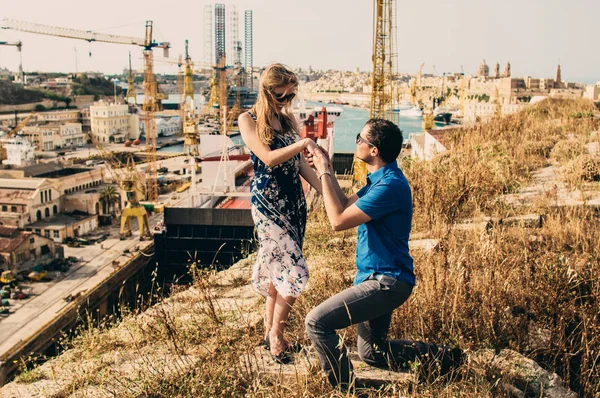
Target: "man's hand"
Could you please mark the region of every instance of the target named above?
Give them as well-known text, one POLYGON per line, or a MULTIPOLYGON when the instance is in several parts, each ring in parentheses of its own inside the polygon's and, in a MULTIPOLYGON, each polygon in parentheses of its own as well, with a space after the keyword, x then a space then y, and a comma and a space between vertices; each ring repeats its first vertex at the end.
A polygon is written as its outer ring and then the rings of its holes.
MULTIPOLYGON (((306 161, 312 168, 316 168, 315 164, 314 163, 314 154, 309 151, 308 150, 305 154, 306 161)), ((317 146, 318 150, 325 155, 325 156, 329 161, 330 157, 328 151, 326 150, 322 147, 318 145, 317 146)), ((331 167, 330 161, 329 163, 329 167, 331 167)))
POLYGON ((330 169, 330 160, 328 155, 326 151, 319 147, 314 150, 312 154, 312 163, 319 174, 330 169))

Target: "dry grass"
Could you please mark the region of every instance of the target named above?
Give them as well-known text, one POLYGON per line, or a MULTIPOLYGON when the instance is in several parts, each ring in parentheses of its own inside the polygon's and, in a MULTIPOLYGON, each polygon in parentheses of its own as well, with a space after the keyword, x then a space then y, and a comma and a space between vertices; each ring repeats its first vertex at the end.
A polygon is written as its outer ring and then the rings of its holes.
MULTIPOLYGON (((405 160, 403 169, 413 187, 414 213, 413 231, 441 240, 438 250, 430 253, 413 252, 418 285, 408 302, 394 313, 389 336, 456 345, 468 350, 511 348, 539 362, 545 368, 562 376, 581 397, 594 397, 600 389, 600 222, 597 210, 589 208, 555 208, 541 200, 532 208, 511 208, 498 199, 501 194, 515 191, 529 180, 531 171, 555 161, 564 166, 572 160, 554 146, 564 140, 588 142, 591 131, 599 129, 598 119, 586 116, 596 111, 590 102, 549 100, 524 112, 482 125, 463 129, 451 137, 451 151, 427 163, 405 160), (532 229, 496 226, 485 232, 463 231, 452 228, 456 221, 481 215, 502 216, 531 213, 544 214, 543 227, 532 229)), ((261 322, 244 324, 248 313, 263 310, 259 305, 224 312, 218 301, 218 292, 245 286, 244 275, 236 275, 227 284, 209 272, 199 272, 192 288, 154 306, 143 314, 129 314, 109 328, 89 329, 70 342, 70 350, 53 362, 55 367, 89 361, 91 371, 79 371, 55 396, 63 396, 90 388, 109 388, 118 396, 168 397, 177 396, 230 396, 297 397, 335 396, 318 373, 294 383, 282 384, 255 375, 240 365, 240 355, 249 355, 262 338, 261 322), (136 376, 108 382, 120 362, 115 352, 138 358, 136 376), (170 372, 161 371, 156 362, 157 355, 173 355, 179 365, 170 372)), ((293 308, 288 329, 290 337, 306 343, 303 321, 308 311, 328 297, 352 284, 354 265, 354 230, 332 234, 321 208, 311 213, 305 241, 305 254, 311 267, 310 287, 293 308)), ((502 387, 509 377, 492 366, 479 365, 463 366, 458 377, 426 379, 415 385, 391 385, 370 394, 374 396, 447 397, 485 397, 510 396, 502 387)), ((356 344, 356 329, 348 328, 343 337, 348 345, 356 344)), ((60 379, 44 368, 34 378, 60 379)))

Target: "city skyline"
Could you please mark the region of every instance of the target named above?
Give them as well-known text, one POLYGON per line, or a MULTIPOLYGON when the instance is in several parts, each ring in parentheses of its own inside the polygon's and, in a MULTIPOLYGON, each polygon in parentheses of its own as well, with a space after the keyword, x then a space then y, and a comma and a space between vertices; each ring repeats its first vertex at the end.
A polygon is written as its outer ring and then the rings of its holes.
MULTIPOLYGON (((503 69, 506 62, 511 62, 513 76, 553 77, 560 62, 564 80, 594 83, 600 79, 597 67, 600 62, 600 54, 592 51, 585 44, 592 33, 594 17, 600 6, 591 0, 574 0, 567 6, 557 0, 519 2, 515 0, 505 0, 501 7, 490 1, 458 0, 449 4, 440 0, 421 4, 398 4, 398 71, 402 73, 416 73, 421 63, 425 64, 424 73, 437 73, 464 71, 473 75, 484 58, 492 70, 497 61, 503 69)), ((357 66, 363 71, 371 71, 372 31, 372 1, 354 3, 351 9, 343 0, 320 2, 313 0, 290 4, 269 0, 219 1, 227 6, 234 5, 239 13, 252 8, 254 19, 254 65, 260 66, 279 61, 295 68, 354 70, 357 66)), ((72 0, 65 0, 59 4, 35 1, 27 8, 15 2, 6 4, 0 17, 92 31, 141 37, 144 32, 144 21, 148 19, 154 22, 156 40, 171 42, 171 59, 183 53, 184 40, 189 39, 192 59, 198 64, 204 62, 204 6, 213 2, 181 2, 183 6, 165 8, 164 4, 156 1, 121 3, 110 0, 92 11, 72 0)), ((133 46, 93 43, 0 29, 0 41, 23 41, 23 66, 26 71, 67 72, 82 71, 98 71, 109 74, 121 73, 128 60, 128 51, 132 52, 133 67, 139 71, 142 67, 141 50, 133 46)), ((0 67, 18 70, 19 58, 15 48, 0 45, 0 67)), ((176 67, 157 63, 155 70, 160 73, 176 73, 176 67)))

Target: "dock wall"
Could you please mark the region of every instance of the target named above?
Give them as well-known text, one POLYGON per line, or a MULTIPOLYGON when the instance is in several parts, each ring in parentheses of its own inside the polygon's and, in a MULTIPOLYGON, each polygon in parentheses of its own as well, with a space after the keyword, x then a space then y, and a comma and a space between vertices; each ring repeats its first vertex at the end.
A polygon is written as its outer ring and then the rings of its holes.
POLYGON ((119 291, 125 282, 141 271, 149 262, 152 258, 154 245, 150 244, 125 263, 120 264, 118 268, 99 284, 92 289, 85 291, 82 295, 58 312, 55 317, 29 338, 20 342, 0 357, 0 386, 4 385, 7 380, 17 371, 22 358, 26 358, 31 355, 41 354, 57 342, 63 332, 72 329, 81 319, 85 319, 86 312, 91 313, 97 309, 100 316, 107 315, 107 300, 110 295, 119 291))

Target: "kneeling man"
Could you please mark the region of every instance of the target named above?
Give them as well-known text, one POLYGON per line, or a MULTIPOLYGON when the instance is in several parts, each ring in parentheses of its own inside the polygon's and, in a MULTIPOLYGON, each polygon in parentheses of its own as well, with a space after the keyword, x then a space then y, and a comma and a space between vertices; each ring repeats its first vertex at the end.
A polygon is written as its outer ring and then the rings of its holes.
POLYGON ((333 296, 312 310, 307 316, 305 324, 308 335, 318 353, 321 365, 332 386, 347 389, 353 381, 352 367, 345 349, 335 331, 358 324, 358 351, 361 359, 372 366, 391 367, 401 358, 406 359, 407 350, 416 352, 420 351, 419 343, 408 345, 401 341, 386 341, 393 311, 404 303, 411 294, 415 281, 412 258, 409 254, 408 244, 412 218, 412 199, 410 185, 396 162, 402 148, 402 133, 394 123, 381 119, 370 119, 356 138, 356 156, 366 163, 368 173, 366 186, 350 197, 345 195, 334 177, 332 166, 326 153, 316 149, 311 158, 321 182, 326 211, 333 229, 337 231, 358 227, 358 238, 356 250, 356 265, 358 270, 353 286, 333 296))

